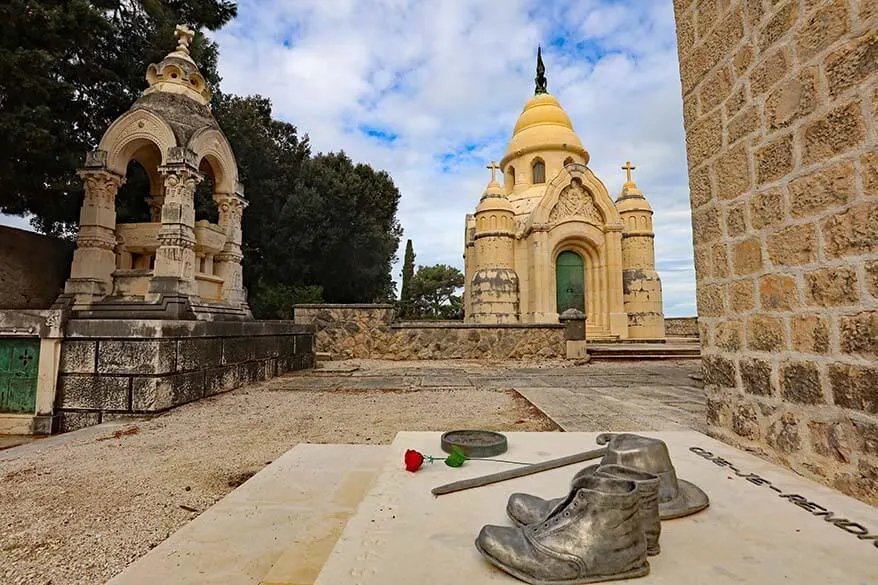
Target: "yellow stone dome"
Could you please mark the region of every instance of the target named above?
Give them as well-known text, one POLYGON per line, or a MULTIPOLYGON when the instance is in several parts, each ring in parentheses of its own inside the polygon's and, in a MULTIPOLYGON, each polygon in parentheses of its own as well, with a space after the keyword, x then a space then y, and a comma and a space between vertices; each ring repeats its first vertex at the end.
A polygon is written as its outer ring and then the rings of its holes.
POLYGON ((589 156, 575 132, 571 120, 555 97, 547 93, 542 93, 534 96, 527 102, 516 124, 504 158, 501 164, 518 155, 533 151, 561 149, 576 152, 585 157, 587 165, 589 156))

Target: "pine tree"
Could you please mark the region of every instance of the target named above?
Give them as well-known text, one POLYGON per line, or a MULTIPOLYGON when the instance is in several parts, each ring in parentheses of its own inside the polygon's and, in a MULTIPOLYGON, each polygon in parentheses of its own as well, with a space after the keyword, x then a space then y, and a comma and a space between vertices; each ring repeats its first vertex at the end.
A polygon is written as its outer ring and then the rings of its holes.
POLYGON ((412 239, 407 240, 402 276, 400 304, 400 317, 410 317, 412 312, 411 283, 415 268, 415 255, 413 250, 412 239))

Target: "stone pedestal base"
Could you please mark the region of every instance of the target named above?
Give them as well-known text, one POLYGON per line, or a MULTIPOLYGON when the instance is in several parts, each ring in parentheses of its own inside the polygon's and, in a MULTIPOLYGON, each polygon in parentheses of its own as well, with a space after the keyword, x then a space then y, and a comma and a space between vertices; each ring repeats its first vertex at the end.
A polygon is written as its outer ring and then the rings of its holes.
POLYGON ((232 321, 210 322, 190 320, 74 319, 67 323, 66 336, 62 343, 57 387, 56 412, 60 413, 59 431, 68 431, 131 415, 157 413, 185 403, 296 370, 314 367, 313 327, 285 321, 232 321))
MULTIPOLYGON (((804 585, 875 583, 878 535, 878 510, 829 488, 804 479, 784 469, 694 431, 639 433, 666 441, 678 476, 701 487, 710 498, 710 507, 694 515, 661 523, 661 555, 648 558, 651 570, 647 576, 629 582, 633 585, 721 585, 794 583, 804 585)), ((407 448, 433 455, 440 454, 440 433, 400 432, 393 443, 384 469, 344 530, 314 585, 460 584, 513 584, 519 582, 483 560, 472 543, 484 524, 512 525, 505 512, 506 501, 512 492, 523 492, 549 499, 566 494, 572 474, 588 464, 576 465, 434 498, 430 490, 438 485, 509 469, 511 465, 471 460, 458 469, 427 463, 415 474, 404 471, 403 454, 407 448)), ((516 461, 536 462, 596 448, 595 433, 506 433, 510 449, 503 458, 516 461)))
POLYGON ((566 340, 566 358, 574 360, 587 360, 589 356, 587 352, 586 340, 566 340))

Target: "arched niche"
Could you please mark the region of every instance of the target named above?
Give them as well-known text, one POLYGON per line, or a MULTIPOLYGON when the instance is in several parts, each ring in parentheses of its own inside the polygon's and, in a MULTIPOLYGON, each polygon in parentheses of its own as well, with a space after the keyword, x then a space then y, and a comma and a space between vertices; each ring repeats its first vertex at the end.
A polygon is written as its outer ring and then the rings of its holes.
POLYGON ((540 157, 535 157, 531 162, 531 183, 535 185, 538 184, 542 184, 546 183, 546 162, 540 157))
POLYGON ((177 146, 176 138, 172 130, 160 117, 153 113, 142 109, 138 109, 127 112, 117 119, 105 133, 100 142, 99 149, 107 152, 106 166, 110 170, 124 177, 128 164, 138 153, 145 152, 144 146, 151 143, 159 153, 157 166, 165 163, 169 149, 177 146))
POLYGON ((158 170, 162 159, 162 155, 157 145, 152 141, 140 139, 138 143, 131 143, 132 147, 138 146, 131 155, 125 170, 125 182, 119 189, 116 196, 117 223, 128 223, 160 221, 160 211, 163 188, 163 180, 158 170))

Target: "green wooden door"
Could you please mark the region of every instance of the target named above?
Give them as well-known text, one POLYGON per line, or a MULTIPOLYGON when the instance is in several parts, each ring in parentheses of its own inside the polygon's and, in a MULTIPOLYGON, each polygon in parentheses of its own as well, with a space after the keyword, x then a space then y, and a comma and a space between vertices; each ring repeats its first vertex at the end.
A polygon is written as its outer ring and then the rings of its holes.
POLYGON ((564 251, 559 254, 556 261, 556 292, 557 310, 559 314, 572 307, 585 313, 584 264, 581 255, 571 251, 564 251))
POLYGON ((38 371, 39 339, 0 339, 0 412, 27 413, 35 413, 38 371))

